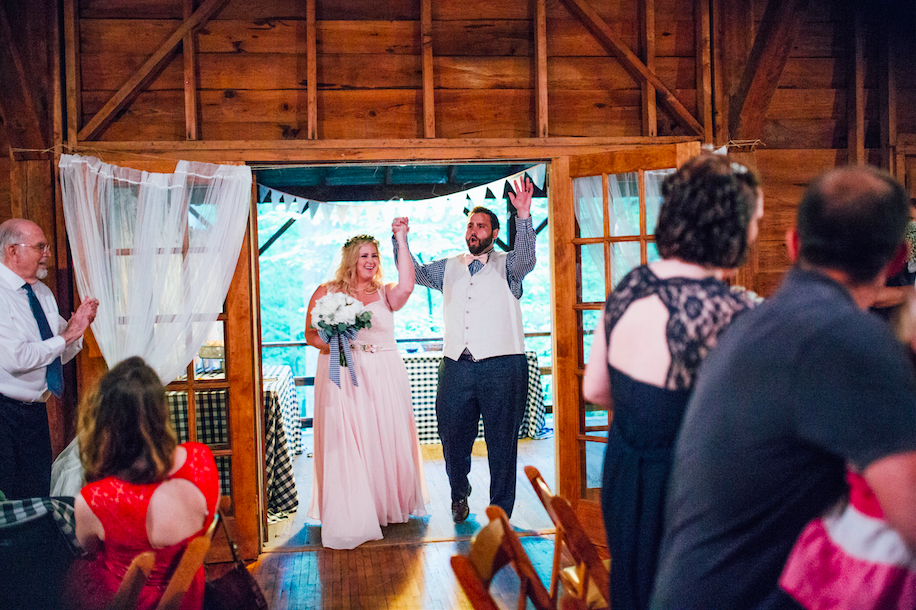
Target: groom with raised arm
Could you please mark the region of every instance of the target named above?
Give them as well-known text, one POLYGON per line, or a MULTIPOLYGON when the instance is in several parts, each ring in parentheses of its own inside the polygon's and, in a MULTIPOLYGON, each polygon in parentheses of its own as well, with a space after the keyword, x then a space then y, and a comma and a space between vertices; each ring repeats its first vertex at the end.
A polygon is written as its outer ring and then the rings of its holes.
MULTIPOLYGON (((530 215, 533 184, 529 178, 508 197, 517 212, 515 250, 508 252, 494 252, 493 244, 499 233, 499 218, 484 207, 475 207, 467 218, 466 241, 469 252, 422 265, 414 258, 416 284, 444 292, 444 357, 440 363, 436 404, 438 427, 451 489, 452 515, 456 523, 465 521, 469 514, 468 499, 471 489, 468 479, 473 444, 477 436, 479 417, 483 417, 490 472, 490 504, 501 506, 511 517, 516 490, 517 438, 527 399, 528 373, 519 300, 523 293, 522 280, 535 266, 535 233, 530 215)), ((395 242, 395 259, 399 251, 395 242)))

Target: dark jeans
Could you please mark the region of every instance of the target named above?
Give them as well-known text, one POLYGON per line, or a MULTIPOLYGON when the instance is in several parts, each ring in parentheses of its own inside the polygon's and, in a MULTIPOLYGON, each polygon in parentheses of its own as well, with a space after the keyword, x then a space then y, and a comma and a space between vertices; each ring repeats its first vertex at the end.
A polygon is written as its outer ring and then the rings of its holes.
POLYGON ((516 490, 517 438, 527 399, 528 372, 525 354, 494 357, 477 361, 444 359, 440 362, 436 408, 439 434, 442 442, 452 501, 463 499, 467 494, 473 444, 477 434, 479 417, 483 417, 490 473, 490 503, 500 506, 511 517, 516 490))
POLYGON ((46 404, 42 403, 26 403, 0 395, 0 490, 10 499, 16 499, 34 497, 46 497, 50 495, 52 453, 46 404))

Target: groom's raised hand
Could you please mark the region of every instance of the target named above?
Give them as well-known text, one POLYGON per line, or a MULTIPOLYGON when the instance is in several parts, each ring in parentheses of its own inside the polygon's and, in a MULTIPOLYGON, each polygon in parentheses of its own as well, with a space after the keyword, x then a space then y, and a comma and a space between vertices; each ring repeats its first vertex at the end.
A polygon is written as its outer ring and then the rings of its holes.
POLYGON ((511 191, 508 193, 510 201, 516 209, 518 213, 518 217, 524 219, 530 217, 530 208, 534 190, 532 182, 530 178, 525 178, 520 186, 518 180, 514 181, 513 187, 515 191, 515 195, 511 191))

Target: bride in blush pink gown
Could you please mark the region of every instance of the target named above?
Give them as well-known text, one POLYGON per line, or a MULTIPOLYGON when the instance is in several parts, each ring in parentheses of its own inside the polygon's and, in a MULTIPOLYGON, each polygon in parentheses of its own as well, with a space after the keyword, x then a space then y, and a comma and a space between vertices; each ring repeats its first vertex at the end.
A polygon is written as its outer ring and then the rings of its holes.
MULTIPOLYGON (((366 541, 382 539, 381 526, 408 521, 409 516, 426 516, 425 504, 429 502, 412 407, 409 380, 394 338, 393 312, 404 306, 413 289, 414 273, 410 256, 401 256, 397 283, 382 285, 377 241, 369 235, 359 235, 346 241, 335 279, 319 287, 311 298, 306 319, 306 341, 320 351, 315 383, 314 444, 314 472, 309 517, 321 521, 322 546, 338 549, 352 549, 366 541), (359 386, 353 386, 347 369, 341 366, 339 387, 329 379, 329 348, 312 326, 311 315, 315 302, 329 292, 342 292, 357 298, 372 312, 371 328, 362 329, 351 343, 352 362, 359 386)), ((407 218, 396 218, 392 226, 399 248, 407 248, 407 218)))

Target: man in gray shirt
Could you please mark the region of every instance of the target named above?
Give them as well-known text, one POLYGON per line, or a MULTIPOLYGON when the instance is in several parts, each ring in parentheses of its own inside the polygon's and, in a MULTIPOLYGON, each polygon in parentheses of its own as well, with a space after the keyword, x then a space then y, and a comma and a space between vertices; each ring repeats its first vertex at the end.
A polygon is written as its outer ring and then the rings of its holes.
POLYGON ((900 250, 908 217, 908 201, 901 186, 887 174, 861 166, 832 170, 812 183, 799 206, 797 227, 786 236, 790 253, 797 262, 773 297, 737 320, 725 333, 704 362, 680 432, 668 494, 665 527, 651 607, 656 609, 725 610, 798 607, 776 584, 791 548, 804 526, 847 493, 844 475, 847 462, 860 471, 876 494, 888 521, 910 545, 916 547, 916 381, 909 358, 884 321, 866 311, 884 285, 892 260, 900 250))

